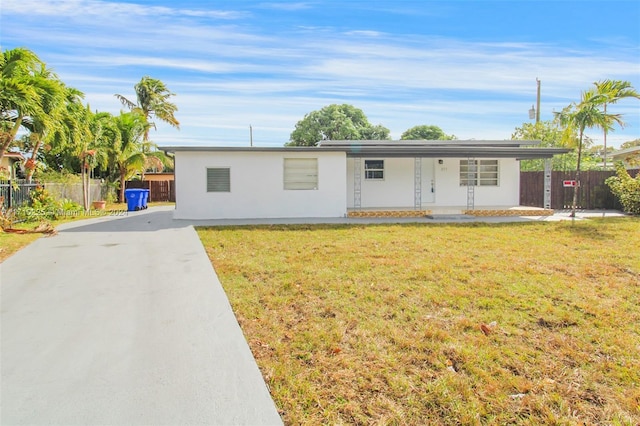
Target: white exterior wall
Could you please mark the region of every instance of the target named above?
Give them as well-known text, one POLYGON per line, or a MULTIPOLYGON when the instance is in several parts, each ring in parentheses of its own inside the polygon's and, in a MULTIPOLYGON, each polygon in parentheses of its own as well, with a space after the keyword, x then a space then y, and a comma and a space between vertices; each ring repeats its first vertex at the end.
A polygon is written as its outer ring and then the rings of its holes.
MULTIPOLYGON (((408 207, 414 205, 414 158, 361 158, 361 208, 381 208, 408 207), (364 164, 365 160, 384 160, 384 179, 380 180, 369 179, 365 179, 364 164)), ((355 162, 353 158, 347 158, 347 187, 348 205, 350 209, 354 206, 354 166, 355 162)))
POLYGON ((175 157, 176 207, 174 219, 229 219, 262 218, 319 217, 342 217, 346 215, 346 154, 342 152, 290 153, 280 151, 266 152, 176 151, 175 157), (284 158, 318 158, 318 190, 284 190, 284 158), (230 167, 230 192, 207 192, 206 181, 206 169, 217 167, 230 167))
MULTIPOLYGON (((414 158, 385 158, 385 180, 365 180, 364 165, 365 158, 361 158, 361 208, 414 208, 414 158)), ((423 208, 445 207, 464 207, 467 203, 467 186, 460 186, 460 158, 443 158, 440 165, 439 159, 423 158, 422 162, 433 162, 434 195, 426 193, 431 191, 430 178, 423 177, 422 192, 423 190, 422 204, 423 208), (431 198, 434 202, 427 202, 431 198)), ((475 207, 511 207, 519 205, 519 193, 520 179, 519 162, 514 159, 499 159, 499 186, 475 186, 475 207)), ((347 161, 347 192, 348 208, 354 208, 354 159, 350 157, 347 161)), ((427 168, 423 166, 423 174, 427 168)))
MULTIPOLYGON (((520 176, 519 163, 516 159, 499 159, 499 186, 476 186, 474 192, 475 207, 511 207, 519 205, 520 176)), ((443 158, 443 164, 435 163, 436 197, 435 205, 447 207, 458 206, 467 206, 467 186, 460 186, 460 158, 443 158)))

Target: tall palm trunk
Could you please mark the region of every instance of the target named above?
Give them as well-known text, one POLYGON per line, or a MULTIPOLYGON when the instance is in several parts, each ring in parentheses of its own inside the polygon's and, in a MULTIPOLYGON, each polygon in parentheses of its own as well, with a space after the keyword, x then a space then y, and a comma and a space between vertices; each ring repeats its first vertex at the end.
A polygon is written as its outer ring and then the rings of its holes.
POLYGON ((37 141, 32 151, 31 157, 30 159, 33 165, 33 167, 28 168, 27 174, 26 178, 28 183, 31 183, 33 175, 35 172, 35 164, 38 150, 42 144, 41 138, 39 136, 37 140, 37 141))
POLYGON ((120 173, 120 184, 118 202, 121 203, 125 201, 125 197, 124 196, 125 192, 126 172, 121 170, 120 173))
POLYGON ((570 217, 575 217, 576 213, 576 208, 578 201, 578 196, 580 185, 581 156, 582 151, 583 139, 583 135, 584 129, 580 128, 578 153, 577 162, 575 181, 576 179, 576 186, 574 186, 573 198, 572 205, 572 209, 570 217))

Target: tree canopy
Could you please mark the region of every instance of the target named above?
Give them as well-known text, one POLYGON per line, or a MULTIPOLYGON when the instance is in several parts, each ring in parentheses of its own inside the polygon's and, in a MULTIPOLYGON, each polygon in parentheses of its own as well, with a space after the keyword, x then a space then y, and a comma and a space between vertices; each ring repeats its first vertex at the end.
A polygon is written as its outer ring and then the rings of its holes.
POLYGON ((288 146, 316 146, 318 142, 326 140, 390 140, 390 130, 383 126, 371 124, 362 110, 347 104, 338 105, 332 104, 307 114, 296 124, 295 129, 291 134, 288 146))
MULTIPOLYGON (((154 144, 148 140, 148 130, 154 126, 153 119, 159 119, 175 127, 180 126, 174 115, 178 108, 168 100, 173 95, 162 81, 145 77, 134 87, 136 94, 135 103, 120 95, 115 95, 133 111, 114 116, 105 112, 94 111, 83 102, 84 96, 79 90, 65 85, 52 70, 31 51, 23 48, 2 51, 0 63, 0 159, 7 149, 15 147, 24 153, 30 153, 24 165, 27 179, 36 178, 46 170, 50 177, 56 172, 69 172, 81 174, 84 186, 91 175, 105 178, 120 189, 120 199, 124 188, 124 181, 152 166, 158 169, 171 164, 164 153, 157 151, 154 144)), ((85 194, 85 208, 88 208, 88 199, 85 194)))
POLYGON ((434 125, 417 125, 405 131, 401 136, 401 140, 455 140, 457 136, 453 135, 446 135, 443 130, 439 127, 434 125))

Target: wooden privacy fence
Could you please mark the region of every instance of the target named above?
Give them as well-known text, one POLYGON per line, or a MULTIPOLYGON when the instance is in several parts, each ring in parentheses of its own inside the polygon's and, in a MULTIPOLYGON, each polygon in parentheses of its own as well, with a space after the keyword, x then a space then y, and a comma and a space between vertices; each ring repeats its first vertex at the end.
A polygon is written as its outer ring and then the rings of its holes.
MULTIPOLYGON (((581 185, 578 189, 578 202, 576 208, 583 209, 621 209, 621 206, 605 182, 607 178, 616 175, 616 171, 581 171, 580 176, 581 185)), ((520 172, 520 205, 535 207, 544 207, 544 171, 534 172, 520 172)), ((575 180, 576 172, 553 171, 551 179, 551 208, 557 210, 568 209, 572 207, 574 189, 570 187, 563 187, 563 180, 575 180)), ((630 170, 629 172, 633 177, 639 170, 630 170)))
POLYGON ((175 202, 175 182, 167 180, 168 181, 127 181, 125 185, 125 189, 134 188, 150 189, 148 202, 175 202))

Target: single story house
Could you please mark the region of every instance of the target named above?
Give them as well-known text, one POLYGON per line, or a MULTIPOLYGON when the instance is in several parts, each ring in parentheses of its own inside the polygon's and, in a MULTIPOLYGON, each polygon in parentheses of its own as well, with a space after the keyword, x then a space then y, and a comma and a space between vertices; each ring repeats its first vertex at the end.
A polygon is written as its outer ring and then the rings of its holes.
POLYGON ((174 217, 178 219, 229 219, 319 217, 343 217, 369 211, 411 211, 425 213, 445 209, 509 208, 519 204, 519 159, 547 158, 570 151, 562 148, 540 148, 537 141, 323 141, 316 147, 223 147, 169 146, 159 148, 175 155, 176 206, 174 217))
POLYGON ((144 176, 145 181, 173 181, 174 179, 174 173, 172 172, 147 172, 144 176))
POLYGON ((624 149, 613 152, 611 156, 614 162, 618 162, 619 161, 623 163, 626 169, 637 169, 639 165, 640 161, 640 146, 634 146, 629 148, 624 149))
POLYGON ((16 167, 20 167, 26 158, 20 153, 16 152, 5 152, 0 163, 0 179, 5 178, 16 179, 16 167))

